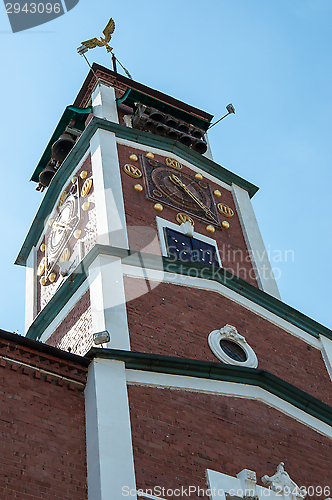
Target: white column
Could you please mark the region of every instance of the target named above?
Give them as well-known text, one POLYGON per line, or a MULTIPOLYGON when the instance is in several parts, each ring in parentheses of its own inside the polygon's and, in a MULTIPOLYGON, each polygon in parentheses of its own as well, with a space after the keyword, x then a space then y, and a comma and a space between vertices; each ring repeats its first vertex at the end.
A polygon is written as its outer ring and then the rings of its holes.
POLYGON ((320 335, 320 341, 322 345, 321 352, 322 350, 322 356, 331 379, 332 381, 332 341, 324 336, 320 335))
POLYGON ((90 140, 92 168, 95 194, 95 200, 97 221, 98 243, 108 245, 124 248, 128 248, 128 244, 122 188, 115 134, 102 129, 98 129, 90 140))
POLYGON ((91 310, 92 318, 92 329, 93 333, 100 332, 106 330, 110 333, 111 339, 105 347, 115 349, 130 350, 129 332, 128 329, 124 287, 121 259, 116 257, 99 255, 88 269, 88 277, 90 289, 91 310))
POLYGON ((31 251, 26 263, 26 291, 25 298, 26 296, 25 311, 25 334, 26 334, 36 315, 36 255, 36 251, 35 247, 32 247, 31 251))
MULTIPOLYGON (((87 451, 88 495, 88 500, 101 500, 120 499, 126 497, 121 493, 132 490, 132 494, 136 489, 129 409, 124 363, 120 361, 101 359, 94 359, 89 368, 88 379, 85 391, 86 425, 87 451)), ((136 494, 131 495, 127 498, 136 499, 136 494)))
POLYGON ((281 300, 279 291, 277 285, 259 228, 249 196, 247 191, 233 184, 232 189, 236 207, 238 212, 245 239, 250 255, 253 267, 254 267, 259 287, 260 288, 267 293, 281 300))
POLYGON ((92 102, 93 112, 94 116, 108 120, 112 122, 119 123, 116 103, 115 92, 113 87, 108 86, 103 83, 98 83, 92 94, 92 102))

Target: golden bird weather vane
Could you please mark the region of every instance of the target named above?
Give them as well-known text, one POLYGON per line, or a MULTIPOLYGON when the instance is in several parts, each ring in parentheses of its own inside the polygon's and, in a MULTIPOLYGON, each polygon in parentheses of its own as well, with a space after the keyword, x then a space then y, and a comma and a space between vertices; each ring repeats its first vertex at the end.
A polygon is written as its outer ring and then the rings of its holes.
POLYGON ((97 46, 101 47, 105 46, 107 51, 108 52, 112 52, 113 48, 108 45, 108 44, 115 29, 115 23, 111 17, 108 23, 103 31, 104 37, 106 38, 100 37, 100 39, 96 38, 96 37, 80 43, 89 49, 95 48, 97 46))
POLYGON ((117 73, 116 66, 116 62, 118 62, 125 72, 130 79, 132 79, 131 75, 128 71, 121 63, 118 59, 113 52, 113 48, 109 46, 108 42, 110 41, 112 35, 115 30, 115 23, 111 17, 103 31, 104 37, 100 37, 100 40, 96 37, 83 42, 81 46, 77 48, 77 52, 84 57, 91 70, 94 71, 87 59, 85 54, 88 50, 96 47, 97 46, 101 47, 105 46, 106 50, 112 54, 113 70, 117 73))

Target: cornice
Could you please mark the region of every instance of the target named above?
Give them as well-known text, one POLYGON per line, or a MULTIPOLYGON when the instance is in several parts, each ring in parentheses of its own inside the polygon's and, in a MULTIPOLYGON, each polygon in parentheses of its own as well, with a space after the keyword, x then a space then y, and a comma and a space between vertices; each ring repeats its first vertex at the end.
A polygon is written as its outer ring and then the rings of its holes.
POLYGON ((332 408, 311 395, 265 370, 254 368, 237 367, 218 363, 151 354, 109 349, 92 348, 85 356, 89 359, 99 358, 123 361, 127 369, 201 378, 219 381, 223 381, 260 387, 261 388, 289 403, 301 410, 327 424, 332 426, 332 408))

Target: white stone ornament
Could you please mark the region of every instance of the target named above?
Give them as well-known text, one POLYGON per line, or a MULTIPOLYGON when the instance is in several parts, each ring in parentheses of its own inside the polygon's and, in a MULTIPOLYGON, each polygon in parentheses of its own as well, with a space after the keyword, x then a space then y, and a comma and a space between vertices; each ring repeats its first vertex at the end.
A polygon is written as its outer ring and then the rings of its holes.
POLYGON ((183 233, 188 236, 193 237, 194 230, 194 226, 190 221, 186 221, 180 225, 180 227, 183 233))
POLYGON ((241 481, 241 485, 244 492, 244 495, 248 497, 256 497, 257 493, 256 492, 256 486, 257 480, 255 471, 254 471, 247 469, 243 469, 242 471, 237 474, 237 478, 241 481))
POLYGON ((211 332, 208 337, 208 342, 211 349, 215 356, 221 361, 227 364, 231 364, 237 366, 243 366, 248 367, 257 368, 258 362, 256 355, 252 348, 248 344, 244 336, 240 335, 235 327, 231 325, 227 324, 223 328, 211 332), (222 349, 220 342, 222 340, 228 340, 236 344, 243 350, 246 355, 246 359, 244 361, 240 361, 232 358, 222 349))
POLYGON ((270 488, 274 491, 282 498, 286 499, 299 500, 303 500, 307 493, 300 489, 294 481, 290 478, 289 474, 285 471, 283 461, 277 467, 277 472, 273 476, 263 475, 262 480, 263 484, 270 488))
POLYGON ((225 338, 231 340, 235 342, 241 341, 246 342, 244 337, 240 335, 235 327, 227 324, 227 325, 219 330, 220 334, 221 334, 221 338, 225 338))

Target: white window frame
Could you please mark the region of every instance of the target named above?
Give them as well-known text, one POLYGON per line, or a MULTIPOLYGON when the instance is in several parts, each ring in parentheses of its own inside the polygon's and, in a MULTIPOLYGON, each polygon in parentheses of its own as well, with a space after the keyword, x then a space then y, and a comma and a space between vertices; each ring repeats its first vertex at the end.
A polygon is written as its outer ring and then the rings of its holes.
MULTIPOLYGON (((162 256, 169 257, 167 246, 166 228, 176 231, 180 233, 185 234, 185 233, 181 225, 173 223, 169 221, 157 216, 156 219, 158 234, 162 256)), ((217 244, 215 240, 202 234, 198 233, 194 231, 192 237, 203 242, 207 243, 215 248, 215 253, 216 257, 219 267, 223 267, 221 262, 217 244)))

